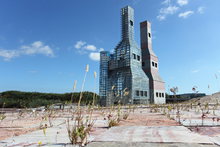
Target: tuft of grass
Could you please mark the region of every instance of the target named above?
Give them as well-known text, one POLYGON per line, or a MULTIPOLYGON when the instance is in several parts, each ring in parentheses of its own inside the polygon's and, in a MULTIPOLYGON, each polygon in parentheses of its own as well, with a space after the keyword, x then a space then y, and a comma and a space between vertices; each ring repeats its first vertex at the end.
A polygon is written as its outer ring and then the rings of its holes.
MULTIPOLYGON (((72 144, 77 144, 81 146, 83 146, 87 144, 87 138, 90 133, 91 130, 94 124, 95 120, 92 120, 93 110, 94 104, 94 100, 96 95, 94 94, 93 93, 92 107, 89 106, 87 111, 88 111, 89 114, 90 115, 85 118, 83 115, 83 111, 81 108, 81 102, 83 95, 83 90, 86 78, 87 73, 89 70, 89 65, 86 65, 86 67, 85 74, 79 99, 78 104, 76 111, 77 112, 74 112, 72 117, 73 123, 71 126, 69 119, 67 121, 67 126, 68 136, 71 143, 72 144), (75 118, 74 116, 75 114, 75 118)), ((94 77, 96 80, 96 74, 94 71, 94 77)))
POLYGON ((108 123, 108 127, 110 128, 116 126, 120 125, 118 124, 120 123, 116 120, 118 119, 110 119, 108 123))
POLYGON ((6 117, 7 116, 3 113, 0 113, 0 121, 3 121, 6 117))
POLYGON ((126 120, 128 118, 129 114, 128 112, 127 112, 123 114, 123 119, 126 120))

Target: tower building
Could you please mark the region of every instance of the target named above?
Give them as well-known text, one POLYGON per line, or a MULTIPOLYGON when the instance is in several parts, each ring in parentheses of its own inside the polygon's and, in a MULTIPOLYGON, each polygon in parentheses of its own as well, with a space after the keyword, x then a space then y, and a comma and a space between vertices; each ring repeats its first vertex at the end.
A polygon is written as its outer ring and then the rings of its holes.
POLYGON ((149 64, 154 61, 154 67, 156 63, 158 67, 158 60, 156 56, 153 52, 152 47, 149 47, 151 42, 151 38, 148 38, 150 31, 150 27, 144 23, 141 23, 141 41, 141 50, 134 39, 134 10, 129 5, 121 9, 121 40, 115 48, 113 54, 111 54, 107 51, 100 52, 100 91, 101 104, 109 106, 109 105, 121 103, 122 104, 139 104, 158 103, 156 102, 162 103, 162 93, 165 97, 164 91, 162 89, 164 86, 163 80, 159 77, 158 68, 154 70, 149 64), (161 99, 157 100, 155 96, 152 93, 158 94, 158 98, 161 94, 161 99), (157 74, 158 79, 154 77, 154 74, 157 74), (160 86, 163 84, 162 88, 160 86), (153 88, 157 88, 156 90, 153 88))
POLYGON ((162 79, 159 74, 159 67, 158 58, 154 52, 152 48, 152 38, 151 27, 151 23, 147 21, 145 21, 140 23, 140 35, 141 41, 142 59, 142 67, 149 79, 150 95, 150 101, 151 103, 160 104, 165 103, 165 83, 162 79))
POLYGON ((99 91, 100 101, 101 99, 100 104, 102 105, 106 105, 107 90, 108 78, 108 63, 110 59, 110 53, 107 51, 101 51, 100 54, 100 77, 99 84, 100 82, 99 87, 99 91))

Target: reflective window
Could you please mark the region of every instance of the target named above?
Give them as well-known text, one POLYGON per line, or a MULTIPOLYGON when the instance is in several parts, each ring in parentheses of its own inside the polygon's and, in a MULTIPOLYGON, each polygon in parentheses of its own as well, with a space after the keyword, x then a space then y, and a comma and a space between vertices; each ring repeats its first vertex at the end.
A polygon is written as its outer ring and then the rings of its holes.
POLYGON ((136 59, 136 54, 133 53, 133 59, 136 59))
POLYGON ((141 91, 141 96, 143 96, 143 91, 141 91))
POLYGON ((130 20, 130 25, 133 26, 133 21, 130 20))
POLYGON ((141 56, 137 55, 137 60, 140 61, 140 57, 141 56))
POLYGON ((136 94, 136 96, 139 96, 139 91, 137 89, 136 94))
POLYGON ((147 91, 145 91, 144 94, 147 98, 147 91))
POLYGON ((154 66, 154 62, 152 62, 152 66, 154 66))
POLYGON ((149 32, 148 34, 149 38, 151 38, 151 34, 149 32))

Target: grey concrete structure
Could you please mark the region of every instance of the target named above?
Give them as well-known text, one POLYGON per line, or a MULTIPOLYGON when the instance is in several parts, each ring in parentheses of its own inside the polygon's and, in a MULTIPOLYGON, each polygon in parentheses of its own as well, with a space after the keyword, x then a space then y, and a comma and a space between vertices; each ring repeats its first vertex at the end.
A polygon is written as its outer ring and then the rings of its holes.
MULTIPOLYGON (((151 60, 147 60, 151 54, 146 54, 148 49, 148 52, 152 51, 152 48, 144 48, 140 49, 134 39, 134 11, 129 5, 121 9, 121 26, 122 36, 121 40, 116 47, 113 54, 105 51, 100 53, 100 90, 101 104, 109 106, 110 105, 119 103, 124 104, 138 104, 161 103, 165 103, 165 94, 164 83, 160 77, 158 73, 158 69, 152 70, 154 69, 148 71, 144 69, 150 64, 151 60), (159 96, 157 98, 152 94, 154 93, 159 96), (142 63, 146 63, 146 66, 142 67, 142 63), (155 88, 159 88, 155 90, 155 88)), ((144 33, 148 33, 149 29, 141 28, 142 33, 141 38, 142 42, 145 46, 149 46, 148 44, 149 40, 145 37, 144 33)), ((154 61, 158 64, 158 60, 154 61)))
POLYGON ((165 83, 161 77, 160 77, 158 69, 159 69, 158 57, 156 55, 153 50, 152 45, 152 38, 151 27, 151 23, 147 21, 143 21, 145 22, 140 23, 141 41, 142 59, 143 63, 142 62, 142 67, 144 71, 147 75, 149 79, 150 95, 150 102, 153 103, 158 104, 162 104, 166 102, 165 95, 165 83))

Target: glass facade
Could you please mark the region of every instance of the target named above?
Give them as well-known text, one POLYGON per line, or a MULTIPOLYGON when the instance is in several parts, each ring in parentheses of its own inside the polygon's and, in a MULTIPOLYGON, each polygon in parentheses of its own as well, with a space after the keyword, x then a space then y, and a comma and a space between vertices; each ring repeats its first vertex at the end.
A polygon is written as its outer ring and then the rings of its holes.
POLYGON ((110 59, 110 53, 107 51, 101 51, 100 54, 100 73, 99 86, 100 84, 99 89, 100 101, 101 105, 106 105, 107 90, 108 78, 108 63, 110 59))
POLYGON ((142 69, 141 50, 137 45, 134 39, 134 11, 131 7, 127 6, 121 9, 122 36, 121 40, 116 47, 113 54, 109 54, 109 52, 100 52, 100 91, 101 101, 102 105, 110 105, 119 103, 124 104, 138 104, 142 103, 146 104, 149 103, 149 95, 144 94, 144 92, 149 93, 149 80, 147 76, 142 69), (139 94, 137 95, 137 90, 139 94))

